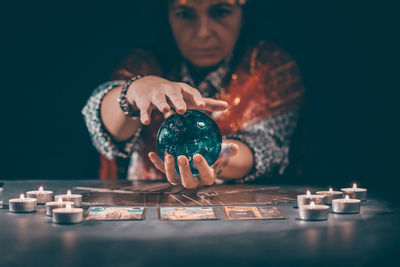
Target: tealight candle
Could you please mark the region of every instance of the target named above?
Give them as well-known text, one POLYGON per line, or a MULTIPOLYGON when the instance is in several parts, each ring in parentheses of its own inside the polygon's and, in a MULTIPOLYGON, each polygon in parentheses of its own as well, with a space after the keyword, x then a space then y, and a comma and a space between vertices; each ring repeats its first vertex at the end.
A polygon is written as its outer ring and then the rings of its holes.
POLYGON ((65 208, 57 208, 52 211, 53 215, 52 217, 53 223, 62 224, 70 224, 79 223, 83 221, 83 209, 81 208, 72 208, 70 204, 68 203, 67 203, 65 208))
POLYGON ((352 188, 342 188, 341 191, 350 196, 351 196, 351 199, 359 199, 362 201, 366 201, 367 199, 367 189, 363 188, 358 188, 356 183, 354 183, 352 188))
POLYGON ((74 202, 74 206, 76 207, 80 207, 81 205, 82 199, 82 195, 78 194, 71 194, 71 191, 69 190, 68 189, 67 194, 57 195, 55 196, 55 200, 59 199, 57 198, 62 198, 63 201, 70 201, 74 202))
POLYGON ((343 199, 336 199, 332 200, 332 211, 335 213, 359 213, 360 211, 361 204, 361 200, 357 199, 353 199, 349 198, 349 195, 345 195, 347 196, 343 199))
POLYGON ((324 204, 324 202, 325 196, 321 195, 312 195, 308 189, 307 192, 305 195, 298 195, 297 198, 297 206, 299 207, 303 205, 310 204, 312 200, 313 201, 317 204, 324 204))
POLYGON ((57 202, 53 201, 51 202, 47 202, 46 205, 46 215, 51 217, 52 215, 52 210, 56 208, 65 208, 67 203, 69 203, 71 206, 72 207, 74 206, 74 202, 70 201, 63 201, 62 198, 58 198, 57 202))
POLYGON ((305 205, 299 206, 299 213, 300 219, 305 220, 326 220, 328 219, 329 211, 329 206, 325 205, 316 205, 313 200, 309 205, 305 205))
POLYGON ((9 211, 12 212, 16 213, 27 212, 34 212, 36 209, 37 199, 35 198, 25 198, 23 193, 22 195, 21 193, 20 198, 9 199, 9 211))
POLYGON ((43 190, 43 186, 41 186, 40 185, 39 190, 31 191, 26 192, 27 197, 30 198, 36 198, 37 200, 37 204, 45 204, 45 203, 53 200, 53 191, 45 191, 43 190))
POLYGON ((329 191, 317 191, 316 194, 319 195, 324 195, 325 197, 325 204, 331 205, 332 204, 332 200, 335 199, 341 198, 343 197, 343 193, 339 191, 333 191, 333 189, 331 188, 329 188, 329 191))

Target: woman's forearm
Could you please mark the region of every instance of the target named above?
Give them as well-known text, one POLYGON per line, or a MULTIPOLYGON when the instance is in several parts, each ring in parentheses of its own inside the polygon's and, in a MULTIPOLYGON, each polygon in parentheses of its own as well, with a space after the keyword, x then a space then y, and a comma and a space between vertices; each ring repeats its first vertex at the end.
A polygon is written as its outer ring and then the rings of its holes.
POLYGON ((227 143, 233 143, 239 146, 238 154, 230 158, 225 168, 223 169, 218 178, 225 180, 241 178, 245 176, 250 172, 253 167, 254 161, 253 153, 252 152, 247 145, 237 140, 229 139, 222 142, 227 143))
POLYGON ((106 94, 103 99, 101 105, 101 118, 104 125, 113 138, 118 141, 125 141, 131 137, 139 127, 140 121, 139 119, 133 119, 128 117, 124 115, 119 105, 118 99, 122 88, 122 86, 118 86, 106 94))

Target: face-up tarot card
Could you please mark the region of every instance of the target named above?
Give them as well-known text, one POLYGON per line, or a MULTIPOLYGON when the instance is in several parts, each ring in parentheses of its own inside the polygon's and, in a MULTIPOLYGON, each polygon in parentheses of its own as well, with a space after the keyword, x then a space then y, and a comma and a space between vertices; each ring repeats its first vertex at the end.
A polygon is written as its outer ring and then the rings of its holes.
POLYGON ((145 212, 145 208, 143 207, 104 207, 100 206, 98 207, 91 207, 88 211, 87 215, 86 220, 140 220, 144 219, 145 212))
POLYGON ((284 219, 287 217, 283 213, 278 207, 274 206, 224 206, 223 208, 225 215, 228 220, 247 220, 268 219, 284 219))
POLYGON ((215 208, 209 207, 159 207, 158 210, 160 220, 211 220, 218 219, 216 213, 215 208))

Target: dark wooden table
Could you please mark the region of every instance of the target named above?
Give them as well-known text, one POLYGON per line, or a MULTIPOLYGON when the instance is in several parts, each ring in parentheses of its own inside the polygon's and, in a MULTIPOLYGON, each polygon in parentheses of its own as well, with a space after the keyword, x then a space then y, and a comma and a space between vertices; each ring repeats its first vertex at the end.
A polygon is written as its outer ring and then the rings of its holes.
MULTIPOLYGON (((153 206, 148 207, 145 220, 141 221, 86 222, 75 225, 57 225, 52 223, 50 217, 45 216, 44 206, 40 206, 36 213, 26 214, 9 213, 7 206, 8 199, 16 197, 23 192, 37 188, 41 185, 58 193, 64 193, 66 189, 75 186, 98 186, 102 181, 90 180, 84 181, 48 180, 44 181, 32 180, 30 181, 4 181, 4 195, 5 205, 0 211, 0 266, 173 266, 197 266, 218 265, 231 266, 268 265, 309 265, 313 264, 339 266, 377 266, 386 263, 394 265, 398 258, 400 236, 398 208, 389 201, 374 195, 374 190, 369 189, 369 200, 363 204, 361 214, 345 215, 329 214, 329 221, 315 222, 306 222, 298 219, 298 210, 293 208, 293 203, 284 203, 278 205, 288 218, 284 220, 228 221, 223 216, 221 207, 216 207, 220 219, 213 221, 159 221, 157 217, 157 208, 153 206)), ((282 189, 295 189, 303 192, 306 187, 283 185, 282 189)))

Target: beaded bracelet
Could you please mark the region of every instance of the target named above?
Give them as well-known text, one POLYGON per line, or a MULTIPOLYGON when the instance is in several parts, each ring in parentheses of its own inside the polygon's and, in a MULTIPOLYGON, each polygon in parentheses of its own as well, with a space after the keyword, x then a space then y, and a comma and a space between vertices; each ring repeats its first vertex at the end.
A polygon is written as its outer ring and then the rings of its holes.
POLYGON ((140 116, 140 110, 134 110, 132 106, 129 102, 126 95, 127 93, 127 91, 132 83, 137 80, 143 77, 142 75, 138 75, 131 77, 128 81, 124 86, 121 91, 120 98, 119 96, 118 101, 120 105, 120 107, 124 114, 126 116, 134 118, 139 118, 140 116))

